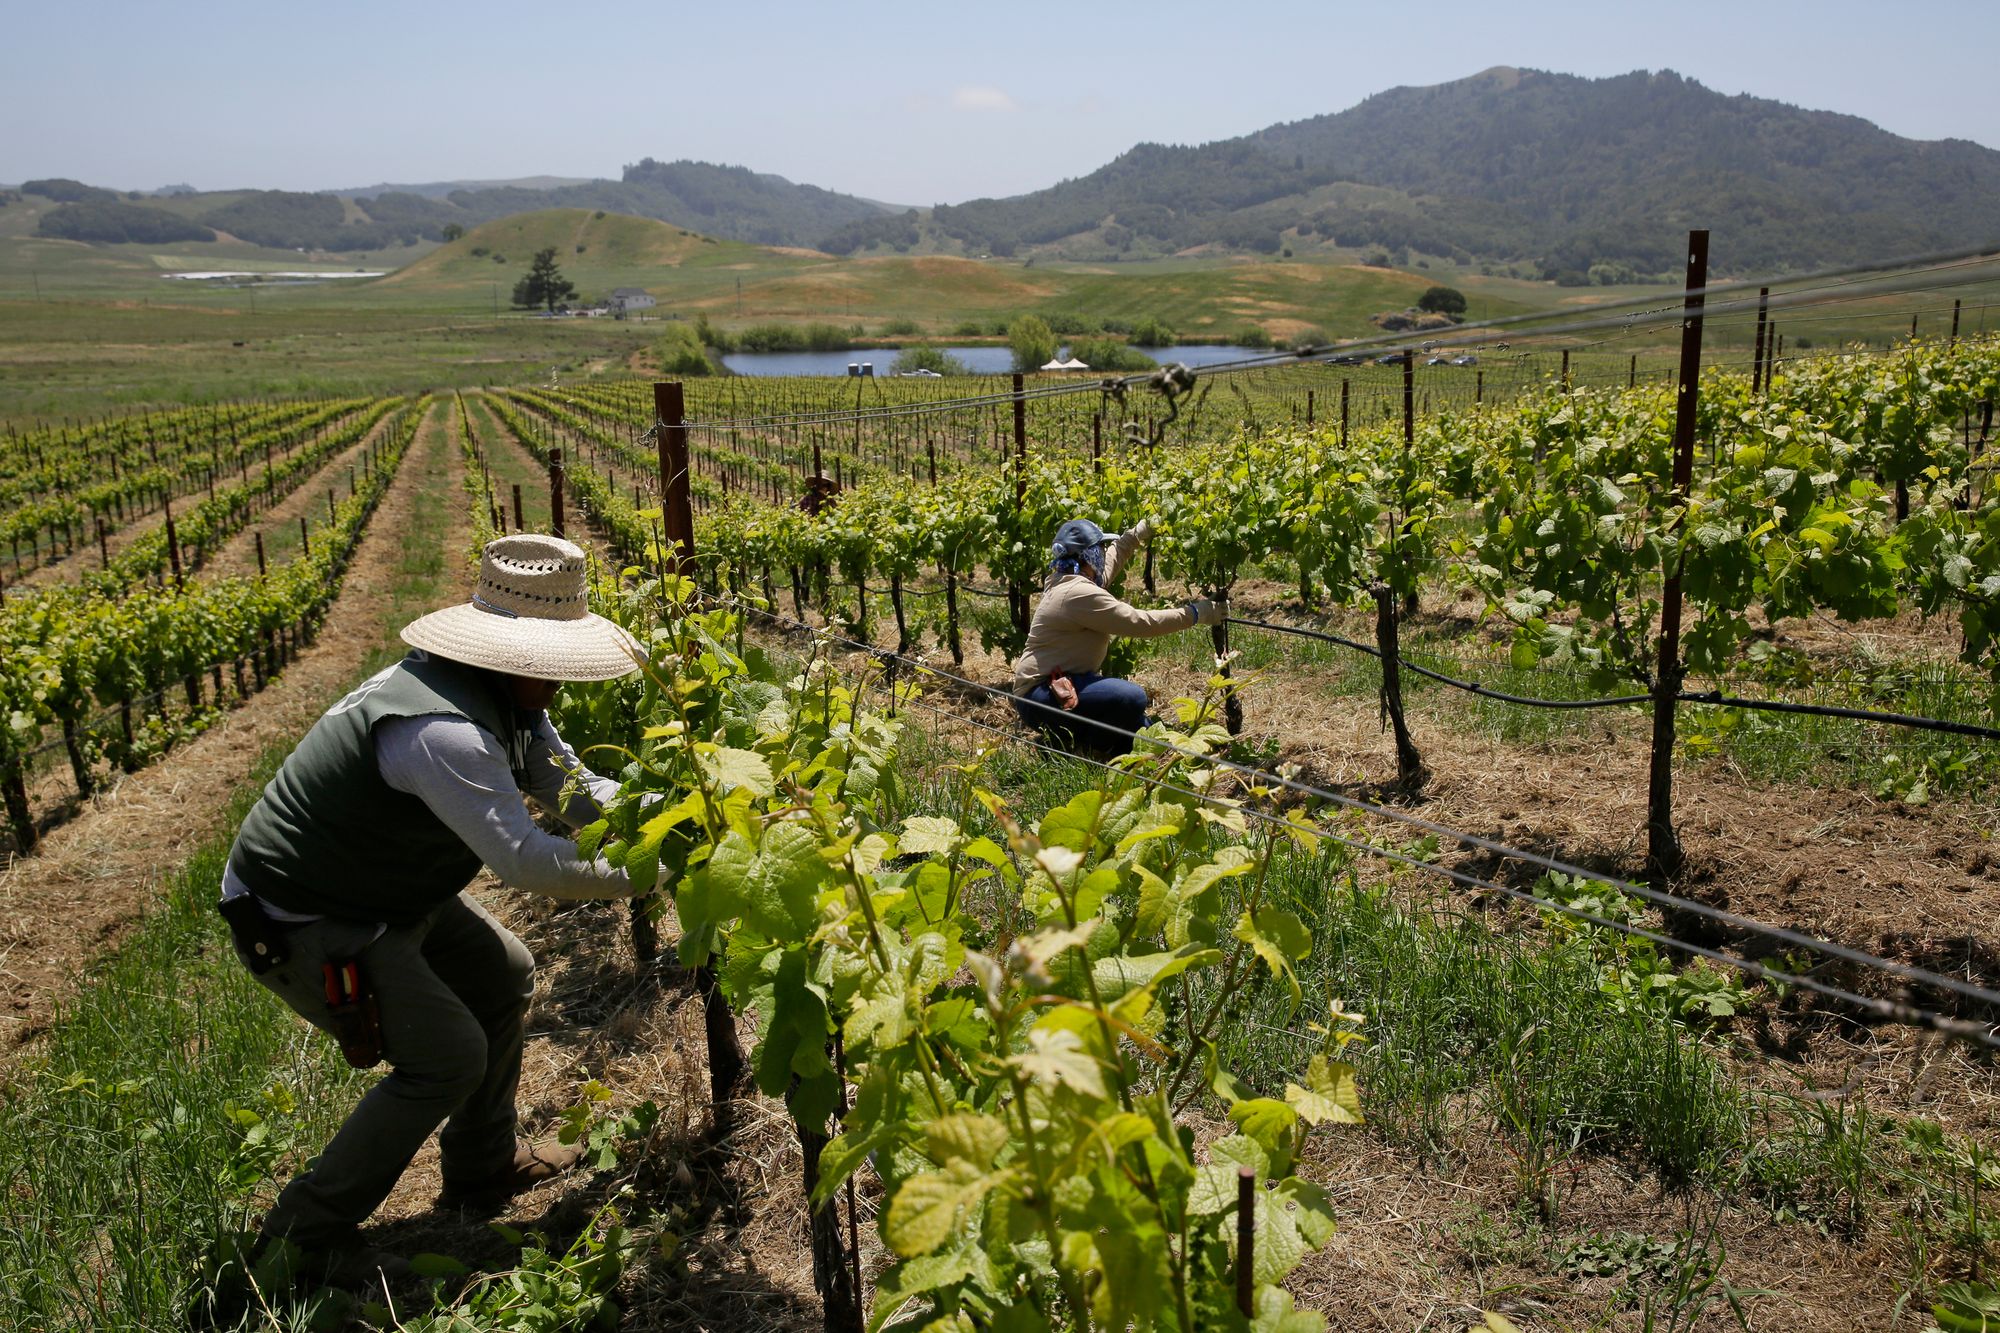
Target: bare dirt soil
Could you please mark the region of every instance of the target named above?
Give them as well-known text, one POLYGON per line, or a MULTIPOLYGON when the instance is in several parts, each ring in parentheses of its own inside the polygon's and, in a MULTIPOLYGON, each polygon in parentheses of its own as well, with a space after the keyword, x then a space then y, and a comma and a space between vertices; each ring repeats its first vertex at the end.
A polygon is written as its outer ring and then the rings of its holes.
POLYGON ((413 531, 412 505, 425 452, 445 449, 444 433, 427 423, 359 542, 339 597, 314 641, 278 680, 192 741, 137 774, 118 776, 71 821, 48 834, 37 854, 15 860, 0 875, 0 1061, 10 1061, 18 1047, 45 1028, 62 997, 149 907, 162 875, 216 832, 229 799, 261 753, 276 743, 298 737, 332 698, 351 686, 363 662, 383 641, 379 602, 407 543, 441 540, 441 535, 413 531))

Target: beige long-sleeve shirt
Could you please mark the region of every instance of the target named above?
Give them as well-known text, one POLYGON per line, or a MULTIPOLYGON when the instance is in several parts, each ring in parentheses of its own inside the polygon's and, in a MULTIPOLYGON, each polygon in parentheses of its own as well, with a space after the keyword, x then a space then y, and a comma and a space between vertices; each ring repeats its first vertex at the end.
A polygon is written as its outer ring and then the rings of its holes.
POLYGON ((1141 543, 1133 531, 1120 535, 1105 554, 1103 587, 1083 574, 1058 575, 1045 589, 1035 611, 1024 650, 1015 663, 1013 694, 1025 696, 1055 673, 1097 672, 1102 666, 1113 637, 1155 637, 1189 628, 1197 622, 1189 609, 1139 610, 1107 591, 1141 543))

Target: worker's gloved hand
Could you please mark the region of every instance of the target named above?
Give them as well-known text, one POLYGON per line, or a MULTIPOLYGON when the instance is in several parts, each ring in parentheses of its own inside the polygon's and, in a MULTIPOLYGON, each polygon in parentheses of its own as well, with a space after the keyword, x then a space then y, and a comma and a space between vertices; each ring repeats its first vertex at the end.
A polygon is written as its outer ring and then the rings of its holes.
POLYGON ((1188 609, 1194 614, 1195 624, 1203 626, 1215 626, 1223 623, 1227 615, 1227 602, 1207 599, 1196 599, 1187 604, 1188 609))
POLYGON ((1131 530, 1131 535, 1141 545, 1149 544, 1154 530, 1150 518, 1142 518, 1131 530))

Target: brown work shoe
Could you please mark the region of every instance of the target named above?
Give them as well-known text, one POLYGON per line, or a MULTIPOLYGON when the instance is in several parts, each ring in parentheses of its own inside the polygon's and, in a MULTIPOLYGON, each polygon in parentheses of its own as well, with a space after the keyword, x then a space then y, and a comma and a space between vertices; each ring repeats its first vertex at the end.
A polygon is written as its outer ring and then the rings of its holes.
POLYGON ((496 1208, 515 1196, 569 1171, 580 1163, 584 1155, 583 1147, 550 1142, 532 1145, 518 1145, 512 1160, 497 1173, 464 1181, 447 1180, 437 1201, 444 1207, 496 1208))

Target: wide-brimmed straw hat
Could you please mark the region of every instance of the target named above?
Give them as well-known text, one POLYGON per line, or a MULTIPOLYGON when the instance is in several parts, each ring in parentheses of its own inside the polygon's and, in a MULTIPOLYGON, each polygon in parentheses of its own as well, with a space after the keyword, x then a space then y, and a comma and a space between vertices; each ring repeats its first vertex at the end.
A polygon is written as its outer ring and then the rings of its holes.
POLYGON ((470 603, 434 610, 406 626, 401 633, 404 642, 438 656, 510 674, 547 680, 592 681, 614 678, 636 670, 645 653, 635 638, 614 623, 588 611, 586 554, 567 540, 545 535, 523 534, 497 538, 484 547, 477 589, 470 603))

